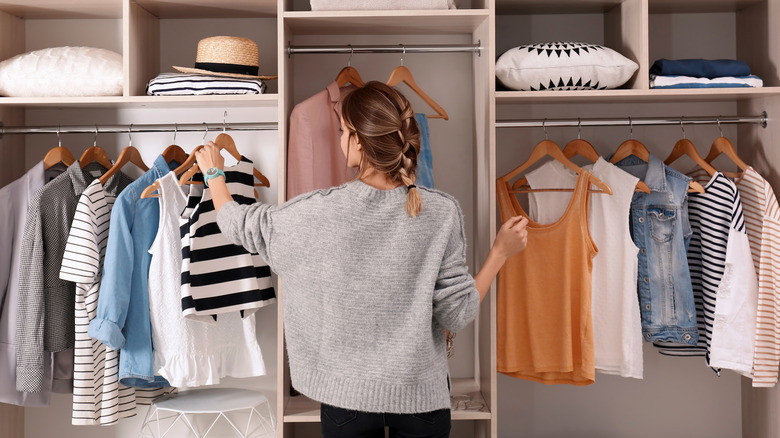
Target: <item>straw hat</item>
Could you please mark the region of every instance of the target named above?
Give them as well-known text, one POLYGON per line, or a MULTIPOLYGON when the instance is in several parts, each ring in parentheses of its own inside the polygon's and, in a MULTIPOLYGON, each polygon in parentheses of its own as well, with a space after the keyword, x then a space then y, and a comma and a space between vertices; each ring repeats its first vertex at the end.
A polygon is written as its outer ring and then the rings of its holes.
POLYGON ((257 44, 248 38, 225 36, 215 36, 200 40, 197 49, 195 68, 172 66, 176 70, 186 73, 197 73, 242 78, 248 78, 270 80, 278 77, 258 75, 259 69, 259 52, 257 44))

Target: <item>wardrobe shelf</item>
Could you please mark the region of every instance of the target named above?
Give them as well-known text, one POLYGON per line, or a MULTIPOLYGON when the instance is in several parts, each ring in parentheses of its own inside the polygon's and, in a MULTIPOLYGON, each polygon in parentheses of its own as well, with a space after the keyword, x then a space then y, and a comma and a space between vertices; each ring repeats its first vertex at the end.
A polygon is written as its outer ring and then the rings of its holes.
POLYGON ((674 0, 648 0, 649 13, 706 13, 735 12, 762 3, 766 3, 766 0, 688 0, 684 1, 674 0))
POLYGON ((566 103, 651 102, 658 102, 697 101, 695 102, 741 100, 780 95, 780 87, 764 87, 762 88, 698 89, 673 89, 647 90, 625 89, 601 90, 549 91, 496 91, 496 104, 539 103, 566 103))
MULTIPOLYGON (((452 420, 491 420, 491 414, 488 410, 487 405, 482 395, 473 379, 469 378, 456 378, 452 380, 452 395, 468 395, 471 397, 470 402, 474 405, 480 404, 485 407, 483 411, 458 409, 452 412, 452 420)), ((320 403, 312 400, 304 396, 301 395, 287 398, 284 414, 284 423, 310 422, 320 422, 320 403)))
POLYGON ((328 34, 339 35, 384 34, 388 35, 397 34, 404 35, 427 34, 454 34, 473 33, 489 16, 489 11, 485 9, 465 9, 442 11, 435 10, 425 11, 300 11, 284 12, 284 20, 294 35, 324 35, 328 34))
POLYGON ((122 0, 71 0, 67 1, 57 0, 0 0, 0 11, 5 12, 11 15, 27 19, 62 19, 85 18, 121 18, 123 6, 122 0))
POLYGON ((253 95, 217 96, 212 95, 204 96, 125 96, 85 97, 0 97, 0 107, 6 106, 15 107, 38 107, 61 108, 85 107, 110 108, 187 108, 191 107, 206 108, 231 106, 232 107, 272 107, 278 105, 278 94, 273 94, 253 95))
MULTIPOLYGON (((624 0, 496 0, 496 13, 503 15, 554 14, 603 13, 624 2, 624 0)), ((649 13, 699 13, 734 12, 757 4, 766 2, 766 0, 688 0, 684 1, 676 0, 648 0, 649 13)))
POLYGON ((277 17, 277 2, 273 0, 222 0, 216 3, 212 0, 134 0, 137 4, 159 18, 243 18, 266 17, 277 17))

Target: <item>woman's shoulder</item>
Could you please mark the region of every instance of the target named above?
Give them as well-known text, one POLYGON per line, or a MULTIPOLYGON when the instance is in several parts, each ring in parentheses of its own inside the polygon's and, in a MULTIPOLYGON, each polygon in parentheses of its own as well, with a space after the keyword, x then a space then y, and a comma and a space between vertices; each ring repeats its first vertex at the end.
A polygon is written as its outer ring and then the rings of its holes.
POLYGON ((418 186, 417 188, 420 194, 423 207, 423 211, 435 211, 441 214, 446 214, 462 216, 462 211, 456 198, 448 193, 436 189, 418 186))

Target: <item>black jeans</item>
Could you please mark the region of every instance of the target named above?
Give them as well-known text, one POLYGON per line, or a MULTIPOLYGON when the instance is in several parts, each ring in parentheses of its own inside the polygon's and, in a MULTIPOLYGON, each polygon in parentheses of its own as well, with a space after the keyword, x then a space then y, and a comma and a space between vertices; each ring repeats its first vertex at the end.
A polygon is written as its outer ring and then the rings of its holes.
POLYGON ((388 426, 390 438, 449 438, 451 423, 451 414, 450 409, 444 409, 423 413, 409 414, 368 413, 334 407, 326 404, 321 404, 321 423, 323 438, 384 438, 384 427, 388 426))

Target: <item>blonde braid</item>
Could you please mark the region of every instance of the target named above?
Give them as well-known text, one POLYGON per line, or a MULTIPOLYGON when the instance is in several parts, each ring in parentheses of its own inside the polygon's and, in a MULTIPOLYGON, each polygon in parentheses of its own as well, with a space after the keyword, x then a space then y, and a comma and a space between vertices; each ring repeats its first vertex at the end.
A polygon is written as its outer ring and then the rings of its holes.
POLYGON ((416 177, 414 170, 414 162, 407 155, 410 149, 414 149, 415 155, 417 152, 411 143, 406 141, 403 131, 409 128, 409 121, 413 115, 410 105, 407 105, 402 114, 402 128, 397 131, 403 145, 403 147, 399 155, 398 164, 398 174, 402 182, 408 189, 407 199, 405 207, 408 214, 412 217, 416 217, 420 212, 422 208, 421 198, 418 190, 414 184, 416 177))

